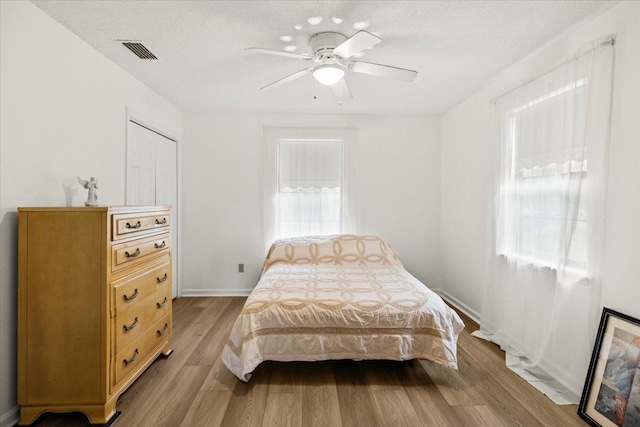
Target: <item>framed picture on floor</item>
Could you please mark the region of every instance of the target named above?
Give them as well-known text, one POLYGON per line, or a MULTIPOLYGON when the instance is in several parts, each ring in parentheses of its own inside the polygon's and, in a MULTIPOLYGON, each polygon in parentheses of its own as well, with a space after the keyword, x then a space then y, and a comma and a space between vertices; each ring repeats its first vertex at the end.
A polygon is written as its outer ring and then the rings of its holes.
POLYGON ((578 415, 593 426, 611 427, 615 426, 624 427, 640 427, 640 320, 604 307, 582 396, 578 410, 578 415))

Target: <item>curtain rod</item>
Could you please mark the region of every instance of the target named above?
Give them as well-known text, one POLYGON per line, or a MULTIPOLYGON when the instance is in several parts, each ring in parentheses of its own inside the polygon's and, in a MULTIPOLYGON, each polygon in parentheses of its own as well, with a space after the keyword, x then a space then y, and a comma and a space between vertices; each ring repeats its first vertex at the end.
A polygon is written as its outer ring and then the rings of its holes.
POLYGON ((615 34, 612 35, 606 36, 605 35, 606 39, 600 43, 583 52, 576 56, 574 56, 530 79, 522 83, 505 91, 490 99, 490 103, 495 103, 497 99, 498 99, 530 83, 549 74, 566 65, 583 57, 592 53, 597 49, 607 46, 611 45, 612 46, 615 44, 616 36, 615 34))

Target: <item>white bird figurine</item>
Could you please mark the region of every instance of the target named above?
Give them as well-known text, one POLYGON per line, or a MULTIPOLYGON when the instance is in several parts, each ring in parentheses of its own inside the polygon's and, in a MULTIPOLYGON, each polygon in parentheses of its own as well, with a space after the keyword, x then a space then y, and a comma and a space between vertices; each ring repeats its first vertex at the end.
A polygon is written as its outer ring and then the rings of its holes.
POLYGON ((97 200, 98 198, 96 190, 98 187, 98 179, 91 177, 89 181, 84 180, 77 176, 78 183, 88 190, 88 198, 84 203, 86 207, 98 206, 97 200))

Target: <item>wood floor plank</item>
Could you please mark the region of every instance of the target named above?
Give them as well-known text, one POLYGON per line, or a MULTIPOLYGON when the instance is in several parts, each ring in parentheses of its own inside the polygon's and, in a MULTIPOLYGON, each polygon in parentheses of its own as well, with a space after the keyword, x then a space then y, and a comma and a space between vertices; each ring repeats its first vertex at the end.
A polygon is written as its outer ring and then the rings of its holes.
POLYGON ((297 427, 302 426, 302 410, 301 395, 298 393, 269 393, 267 400, 262 426, 265 427, 297 427))
POLYGON ((452 409, 460 421, 460 426, 479 427, 494 427, 505 426, 491 411, 487 406, 481 405, 479 406, 453 406, 452 409))
POLYGON ((223 363, 221 358, 218 358, 215 362, 210 371, 202 386, 202 390, 233 391, 237 383, 238 379, 223 363))
POLYGON ((196 319, 204 312, 205 308, 199 308, 195 307, 184 311, 182 314, 178 314, 174 313, 172 321, 172 332, 174 336, 178 335, 178 337, 185 328, 194 324, 196 319))
POLYGON ((216 301, 223 298, 198 297, 193 297, 194 301, 192 305, 192 307, 202 308, 206 308, 210 306, 212 302, 216 301))
POLYGON ((328 385, 335 387, 334 366, 334 361, 319 361, 317 362, 304 362, 302 365, 304 387, 310 387, 328 385))
POLYGON ((232 304, 236 306, 238 305, 242 306, 244 302, 241 298, 227 297, 220 297, 215 299, 216 301, 210 304, 206 307, 201 307, 195 306, 192 308, 202 308, 201 313, 196 319, 195 321, 201 323, 216 323, 224 311, 232 304))
MULTIPOLYGON (((542 425, 554 427, 586 426, 577 416, 575 407, 558 407, 504 366, 504 354, 496 345, 469 336, 477 326, 462 316, 467 326, 460 336, 458 348, 459 371, 450 370, 426 361, 391 362, 385 361, 266 362, 257 367, 249 383, 242 382, 227 370, 221 360, 221 353, 232 326, 247 298, 237 298, 181 298, 174 301, 173 310, 174 331, 171 344, 175 351, 171 357, 157 359, 120 398, 116 408, 123 413, 112 427, 177 426, 260 426, 264 425, 351 426, 423 425, 443 427, 498 425, 533 427, 542 425)), ((85 416, 77 414, 51 414, 41 423, 43 427, 78 427, 87 425, 85 416)))
POLYGON ((269 394, 280 393, 301 393, 303 385, 305 369, 311 368, 310 364, 302 362, 270 362, 270 366, 272 373, 270 383, 269 394))
POLYGON ((334 362, 334 375, 337 389, 342 425, 346 427, 353 426, 372 426, 381 425, 377 415, 377 409, 373 400, 372 390, 367 385, 362 367, 356 362, 348 360, 334 362))
POLYGON ((223 419, 222 425, 227 426, 244 426, 251 427, 262 426, 262 423, 266 406, 271 372, 267 364, 263 364, 257 368, 254 372, 250 382, 246 383, 239 380, 237 382, 223 419))
POLYGON ((302 389, 302 425, 314 427, 338 427, 342 426, 337 388, 334 379, 333 364, 330 362, 317 362, 315 363, 308 363, 308 369, 305 369, 304 376, 304 386, 302 389))
POLYGON ((183 427, 216 427, 221 426, 228 405, 233 393, 227 390, 200 390, 197 395, 180 426, 183 427))
POLYGON ((206 366, 184 366, 168 386, 165 392, 156 403, 155 407, 148 412, 145 418, 145 423, 150 421, 152 426, 163 427, 172 427, 179 426, 185 417, 192 403, 200 390, 201 385, 205 378, 208 370, 206 366))
POLYGON ((389 361, 363 361, 362 364, 363 370, 368 384, 371 390, 399 390, 404 389, 396 374, 395 366, 403 362, 389 361))
MULTIPOLYGON (((516 374, 505 367, 503 355, 502 360, 490 357, 494 350, 487 348, 487 342, 468 335, 460 336, 460 346, 464 347, 464 351, 459 351, 462 357, 469 357, 480 372, 485 376, 490 376, 497 380, 506 391, 512 396, 543 425, 560 427, 569 426, 579 426, 584 425, 580 419, 576 419, 575 414, 578 405, 569 405, 570 412, 566 411, 565 406, 555 405, 549 406, 549 399, 531 386, 516 374)), ((497 347, 493 344, 488 344, 497 347)))
POLYGON ((543 426, 516 398, 503 387, 503 383, 495 379, 493 373, 483 370, 481 366, 472 358, 470 353, 469 353, 459 346, 458 350, 459 360, 459 375, 463 376, 474 389, 482 398, 483 402, 477 406, 486 405, 501 422, 506 425, 521 425, 529 427, 543 426))
POLYGON ((425 360, 420 360, 421 364, 438 388, 450 406, 461 405, 483 405, 483 400, 480 396, 467 382, 466 378, 461 375, 460 372, 442 366, 433 362, 425 360))
POLYGON ((418 416, 405 391, 401 389, 397 390, 373 390, 374 401, 378 410, 378 415, 382 425, 404 426, 411 427, 420 426, 424 425, 418 416))
POLYGON ((174 315, 180 315, 183 311, 194 305, 199 298, 176 298, 171 301, 174 315))
POLYGON ((567 425, 572 426, 583 426, 584 422, 579 418, 577 417, 578 409, 578 405, 564 405, 560 406, 560 407, 567 417, 560 417, 564 420, 570 420, 572 421, 567 421, 567 425))
POLYGON ((169 358, 159 358, 146 370, 118 400, 117 409, 123 413, 117 422, 124 426, 134 426, 141 425, 147 412, 153 408, 162 397, 170 383, 180 371, 191 354, 212 327, 212 324, 195 323, 185 327, 184 331, 170 340, 174 351, 169 358))
POLYGON ((242 308, 243 302, 238 299, 232 299, 222 312, 213 312, 208 316, 202 316, 198 319, 200 323, 212 323, 213 326, 197 348, 192 352, 190 358, 185 364, 191 366, 213 366, 219 357, 228 338, 232 327, 242 308), (209 317, 215 317, 215 321, 210 321, 209 317), (203 322, 203 320, 208 320, 208 322, 203 322))
POLYGON ((404 363, 396 365, 396 374, 404 388, 404 389, 416 412, 425 425, 431 426, 448 427, 456 427, 460 426, 460 422, 442 394, 438 388, 417 360, 412 360, 404 363))
POLYGON ((577 416, 577 405, 549 405, 550 401, 543 395, 510 370, 505 368, 504 353, 496 344, 471 336, 470 333, 479 329, 479 325, 462 313, 458 313, 465 323, 465 333, 460 334, 458 345, 469 350, 469 354, 475 361, 477 366, 481 369, 490 371, 494 378, 498 379, 505 389, 510 393, 539 421, 546 426, 585 426, 584 422, 577 416))
POLYGON ((194 307, 196 300, 191 298, 177 298, 172 301, 173 317, 174 317, 173 321, 174 325, 176 322, 181 323, 183 322, 189 324, 191 323, 189 314, 194 315, 192 308, 201 309, 199 310, 195 310, 198 314, 204 307, 194 307))

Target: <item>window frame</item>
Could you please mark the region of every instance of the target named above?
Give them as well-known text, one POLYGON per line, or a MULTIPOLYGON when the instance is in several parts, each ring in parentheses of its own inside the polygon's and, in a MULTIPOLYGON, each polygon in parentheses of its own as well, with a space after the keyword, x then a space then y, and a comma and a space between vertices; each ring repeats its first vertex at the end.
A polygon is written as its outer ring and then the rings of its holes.
MULTIPOLYGON (((530 168, 521 168, 517 170, 516 152, 517 132, 517 121, 520 114, 524 111, 570 91, 585 90, 588 82, 587 77, 582 77, 566 85, 507 110, 504 114, 508 128, 509 150, 511 154, 510 163, 510 174, 512 180, 522 182, 527 179, 541 178, 552 174, 544 174, 549 165, 536 165, 530 168), (540 169, 542 173, 538 175, 533 173, 533 169, 540 169), (531 171, 529 175, 525 177, 525 171, 531 171)), ((556 270, 557 266, 553 262, 553 253, 546 257, 540 249, 520 252, 514 251, 505 243, 507 231, 499 223, 497 227, 496 246, 496 253, 500 256, 530 265, 556 270)), ((569 161, 568 164, 556 165, 561 168, 559 174, 570 174, 579 173, 585 175, 582 180, 586 180, 588 158, 580 162, 569 161)), ((567 258, 567 262, 563 267, 565 271, 580 276, 587 276, 587 259, 583 261, 567 258)), ((511 192, 509 185, 501 179, 499 184, 500 198, 504 197, 502 193, 511 192)), ((516 231, 522 235, 522 226, 516 231)), ((588 216, 584 221, 588 229, 588 216)), ((525 216, 521 212, 520 219, 525 216)))
MULTIPOLYGON (((280 173, 282 164, 281 157, 281 147, 283 142, 310 142, 331 142, 340 144, 340 184, 339 189, 340 199, 338 216, 339 220, 339 229, 337 234, 341 234, 343 230, 343 221, 342 221, 344 206, 344 195, 345 169, 345 140, 336 138, 325 139, 313 138, 279 138, 276 142, 277 158, 276 175, 278 180, 276 195, 279 198, 281 194, 304 193, 323 193, 323 188, 315 187, 309 187, 309 191, 304 187, 299 187, 290 191, 283 191, 280 181, 280 173)), ((279 223, 277 227, 282 227, 282 212, 280 203, 275 207, 278 211, 276 214, 276 221, 279 223)), ((279 238, 284 236, 276 236, 279 238)))
POLYGON ((278 175, 279 170, 278 141, 283 140, 334 140, 343 141, 342 178, 341 195, 342 199, 341 208, 341 233, 357 233, 357 202, 356 198, 357 160, 356 156, 358 147, 357 130, 353 128, 301 128, 263 127, 263 152, 264 168, 263 191, 263 217, 265 250, 268 249, 276 238, 277 229, 276 218, 276 197, 279 190, 278 175))

